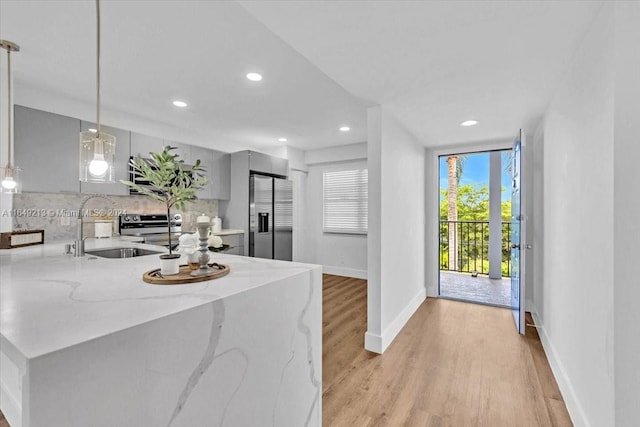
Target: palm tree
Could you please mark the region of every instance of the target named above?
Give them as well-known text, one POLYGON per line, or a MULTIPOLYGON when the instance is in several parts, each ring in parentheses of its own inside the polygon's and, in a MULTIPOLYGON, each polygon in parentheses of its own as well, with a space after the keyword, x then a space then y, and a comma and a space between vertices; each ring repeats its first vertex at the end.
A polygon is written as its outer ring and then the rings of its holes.
MULTIPOLYGON (((459 155, 452 155, 447 157, 448 177, 448 221, 458 221, 457 202, 457 191, 464 166, 465 156, 459 155)), ((457 233, 457 223, 453 223, 449 222, 448 232, 449 270, 458 270, 458 260, 457 241, 456 237, 457 233)))

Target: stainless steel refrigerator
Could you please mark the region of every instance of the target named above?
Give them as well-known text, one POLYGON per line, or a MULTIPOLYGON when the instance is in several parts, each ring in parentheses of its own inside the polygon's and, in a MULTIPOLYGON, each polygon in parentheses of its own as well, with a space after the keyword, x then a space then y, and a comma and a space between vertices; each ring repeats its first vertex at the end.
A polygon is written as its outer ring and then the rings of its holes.
POLYGON ((251 173, 250 177, 249 200, 249 256, 292 261, 292 229, 293 221, 292 190, 292 182, 285 179, 255 173, 251 173))

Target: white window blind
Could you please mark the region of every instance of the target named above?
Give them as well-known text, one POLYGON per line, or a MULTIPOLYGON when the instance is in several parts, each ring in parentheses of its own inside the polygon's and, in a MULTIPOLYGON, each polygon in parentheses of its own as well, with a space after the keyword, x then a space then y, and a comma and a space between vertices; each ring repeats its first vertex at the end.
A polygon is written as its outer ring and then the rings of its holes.
POLYGON ((329 233, 362 234, 367 234, 368 222, 368 169, 363 169, 355 170, 328 172, 323 173, 323 231, 329 233))

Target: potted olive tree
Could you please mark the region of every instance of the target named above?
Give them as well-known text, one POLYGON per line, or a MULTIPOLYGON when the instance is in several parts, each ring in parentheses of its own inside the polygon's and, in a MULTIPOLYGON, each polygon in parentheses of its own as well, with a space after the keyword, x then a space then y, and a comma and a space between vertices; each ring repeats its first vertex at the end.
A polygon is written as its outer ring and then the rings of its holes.
POLYGON ((161 202, 166 206, 168 221, 167 219, 169 250, 169 254, 160 255, 161 260, 173 266, 161 269, 162 274, 177 274, 179 270, 179 261, 180 255, 172 253, 170 209, 175 206, 183 210, 186 202, 196 200, 196 191, 206 185, 207 181, 205 170, 198 159, 193 166, 185 166, 183 161, 178 159, 179 155, 173 152, 177 147, 166 146, 161 153, 150 152, 150 159, 144 159, 140 157, 132 158, 130 164, 133 173, 140 179, 150 184, 142 186, 131 181, 122 180, 121 182, 141 194, 161 202))

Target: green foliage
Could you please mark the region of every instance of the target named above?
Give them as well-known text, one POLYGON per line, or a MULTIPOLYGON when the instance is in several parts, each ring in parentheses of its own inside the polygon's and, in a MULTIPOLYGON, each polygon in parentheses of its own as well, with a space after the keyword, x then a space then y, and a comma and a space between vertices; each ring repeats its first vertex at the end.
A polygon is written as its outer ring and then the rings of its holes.
MULTIPOLYGON (((487 185, 468 184, 457 188, 457 200, 458 220, 457 224, 447 222, 448 214, 448 195, 446 189, 441 189, 440 210, 440 217, 442 221, 440 227, 440 268, 445 270, 462 271, 477 271, 481 274, 488 274, 489 269, 488 254, 489 230, 489 189, 487 185), (449 230, 450 226, 454 231, 458 265, 449 265, 449 230)), ((502 257, 501 267, 503 276, 509 277, 510 241, 509 224, 503 224, 511 219, 511 200, 501 202, 502 229, 501 233, 502 257)))
MULTIPOLYGON (((457 188, 457 212, 459 221, 489 221, 489 188, 485 185, 479 185, 467 184, 457 188)), ((440 216, 440 220, 447 220, 448 206, 447 189, 441 189, 440 216)), ((509 221, 511 216, 511 200, 501 202, 501 215, 503 221, 509 221)))
POLYGON ((174 206, 184 210, 185 203, 197 199, 196 191, 206 185, 207 179, 204 173, 206 172, 199 159, 192 167, 186 167, 183 161, 178 159, 179 155, 171 152, 177 148, 166 146, 162 152, 156 153, 150 153, 150 160, 139 157, 133 158, 130 163, 136 176, 150 183, 149 187, 143 187, 131 181, 121 180, 122 183, 149 197, 164 203, 168 209, 174 206))
MULTIPOLYGON (((131 181, 121 180, 122 183, 144 195, 164 203, 168 214, 174 205, 183 211, 186 203, 197 198, 196 191, 206 185, 207 179, 204 173, 206 172, 199 159, 192 167, 186 167, 183 161, 178 159, 179 155, 171 152, 177 148, 168 146, 158 153, 150 152, 151 159, 145 159, 138 157, 131 159, 130 164, 136 176, 149 183, 148 187, 141 186, 131 181)), ((171 226, 169 218, 167 224, 169 247, 169 253, 172 253, 171 234, 171 226)))

